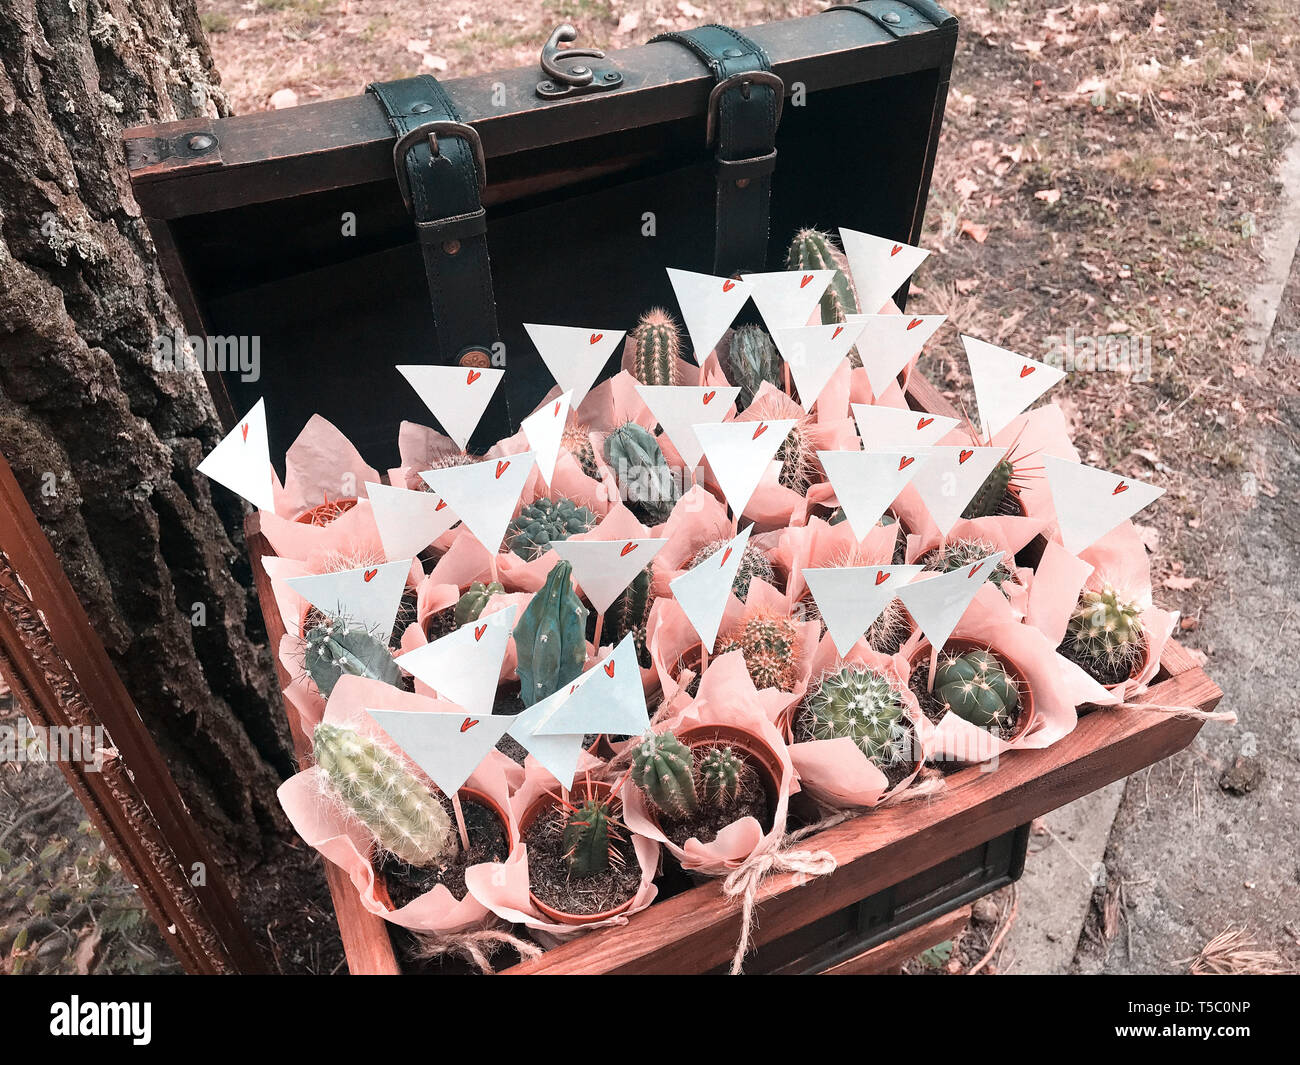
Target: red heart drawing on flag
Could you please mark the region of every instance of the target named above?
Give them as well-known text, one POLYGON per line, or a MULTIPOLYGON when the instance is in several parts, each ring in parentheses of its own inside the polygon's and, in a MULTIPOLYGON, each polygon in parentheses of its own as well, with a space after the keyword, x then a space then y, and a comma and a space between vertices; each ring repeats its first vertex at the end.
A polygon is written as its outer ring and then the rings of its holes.
POLYGON ((832 335, 832 340, 836 339, 843 331, 843 326, 837 326, 834 331, 832 335))
POLYGON ((720 568, 725 565, 733 550, 730 546, 724 552, 721 559, 720 568))
POLYGON ((604 670, 607 676, 612 679, 614 677, 615 669, 615 662, 612 660, 605 664, 604 670))
POLYGON ((814 276, 810 274, 807 274, 802 277, 800 284, 800 288, 803 288, 814 279, 814 276))
POLYGON ((933 423, 934 419, 933 417, 924 417, 919 419, 916 428, 918 432, 933 423))
POLYGON ((559 417, 560 411, 562 401, 557 400, 554 406, 553 413, 553 417, 559 417))
POLYGON ((914 457, 903 456, 900 460, 898 468, 900 472, 905 469, 914 462, 914 457))
POLYGON ((1129 486, 1126 483, 1122 482, 1113 489, 1112 495, 1117 495, 1127 490, 1129 486))
POLYGON ((905 329, 909 331, 922 324, 923 324, 923 320, 919 318, 913 318, 909 323, 905 329))
POLYGON ((363 577, 364 581, 368 583, 372 580, 377 573, 377 569, 369 569, 364 572, 363 577))
POLYGON ((487 626, 486 624, 480 624, 475 629, 475 633, 474 633, 476 642, 480 641, 486 630, 487 626))
POLYGON ((766 431, 767 427, 766 423, 761 423, 752 436, 752 440, 756 440, 766 431))
POLYGON ((959 452, 959 464, 964 464, 973 454, 973 450, 966 449, 959 452))
POLYGON ((716 390, 711 390, 703 395, 703 404, 707 405, 716 397, 716 390))
POLYGON ((459 730, 462 734, 479 723, 479 719, 474 719, 467 717, 462 723, 459 730))
POLYGON ((435 507, 435 512, 439 512, 447 506, 445 500, 439 499, 435 507))
POLYGON ((594 345, 603 339, 603 333, 594 333, 590 335, 589 342, 590 345, 594 345))
POLYGON ((893 247, 890 254, 892 257, 898 254, 902 249, 901 245, 896 244, 893 247))
POLYGON ((875 579, 875 584, 878 586, 888 580, 891 574, 878 570, 875 579))
POLYGON ((500 479, 503 474, 510 464, 510 460, 499 460, 496 467, 495 479, 500 479))
POLYGON ((1032 365, 1027 365, 1021 368, 1019 376, 1022 378, 1026 377, 1035 371, 1036 367, 1032 365))
POLYGON ((627 542, 621 550, 620 557, 624 557, 637 548, 637 544, 633 542, 627 542))
POLYGON ((242 436, 244 441, 246 442, 249 430, 249 426, 248 423, 244 423, 242 427, 242 436))
POLYGON ((734 281, 728 280, 723 283, 722 289, 724 293, 731 291, 735 284, 734 281))
POLYGON ((983 565, 983 561, 977 563, 972 567, 968 573, 968 580, 974 577, 979 569, 983 565))
POLYGON ((471 385, 482 376, 480 371, 471 369, 467 375, 467 385, 471 385))

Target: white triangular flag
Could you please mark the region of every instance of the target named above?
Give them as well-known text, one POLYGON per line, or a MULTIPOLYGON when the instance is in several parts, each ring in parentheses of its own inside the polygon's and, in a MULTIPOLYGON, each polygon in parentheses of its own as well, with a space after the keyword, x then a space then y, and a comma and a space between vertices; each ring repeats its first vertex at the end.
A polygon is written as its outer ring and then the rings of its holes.
POLYGON ((670 582, 670 590, 708 651, 713 652, 719 628, 732 592, 732 587, 753 526, 750 525, 708 557, 670 582))
POLYGON ((818 457, 856 539, 862 541, 904 488, 929 461, 931 448, 920 447, 908 450, 854 451, 818 451, 818 457))
POLYGON ((694 430, 715 477, 735 516, 741 515, 789 432, 796 423, 793 418, 769 421, 737 421, 715 424, 695 424, 694 430))
POLYGON ((847 655, 852 647, 867 631, 897 594, 898 589, 924 568, 919 565, 889 565, 864 567, 807 568, 801 570, 827 629, 840 655, 847 655))
POLYGON ((414 557, 455 524, 458 518, 444 500, 431 492, 417 491, 375 483, 366 482, 366 490, 386 557, 391 560, 414 557))
POLYGON ((806 325, 823 294, 835 276, 836 269, 817 270, 792 270, 741 275, 743 280, 751 285, 751 296, 770 333, 780 328, 792 328, 806 325))
POLYGON ((538 735, 535 730, 545 723, 591 676, 589 672, 581 675, 568 685, 523 711, 514 718, 508 733, 516 740, 566 789, 572 784, 585 745, 585 732, 554 735, 538 735))
POLYGON ((413 711, 367 708, 367 712, 384 731, 429 777, 444 795, 454 797, 515 720, 509 715, 478 715, 438 711, 413 711))
POLYGON ((914 448, 934 444, 961 422, 957 418, 900 408, 870 404, 853 403, 851 407, 865 451, 886 448, 914 448))
POLYGON ((899 598, 933 648, 937 650, 943 647, 976 594, 1003 557, 1003 552, 998 552, 980 561, 957 570, 910 582, 897 591, 899 598))
POLYGON ((668 268, 667 272, 678 302, 692 345, 692 353, 696 362, 702 365, 713 348, 731 324, 750 295, 751 287, 746 281, 668 268))
POLYGON ((264 401, 260 398, 253 407, 197 466, 199 472, 239 495, 260 509, 274 510, 273 483, 265 416, 264 401))
POLYGON ((800 402, 806 411, 811 410, 829 380, 844 361, 862 329, 856 323, 845 323, 805 326, 794 328, 773 328, 771 335, 775 345, 788 366, 798 391, 800 402))
POLYGON ((562 390, 571 391, 573 407, 580 405, 599 376, 615 349, 625 336, 625 331, 606 329, 534 324, 524 323, 524 327, 546 366, 562 390))
POLYGON ((947 318, 943 315, 879 314, 848 315, 848 321, 863 327, 855 343, 873 393, 879 397, 897 380, 897 376, 920 351, 947 318))
POLYGON ((572 564, 575 580, 598 613, 603 614, 636 576, 645 568, 668 540, 644 538, 640 539, 601 541, 572 539, 552 542, 550 546, 559 556, 572 564))
POLYGON ((477 463, 421 472, 420 476, 433 490, 444 498, 470 531, 490 553, 497 553, 520 496, 534 463, 534 456, 530 451, 477 463))
POLYGON ((473 715, 491 715, 501 669, 517 607, 511 606, 483 616, 434 641, 402 654, 397 660, 398 665, 434 690, 440 697, 454 702, 473 715))
POLYGON ((841 228, 839 232, 860 306, 865 313, 877 313, 929 255, 928 251, 900 242, 848 229, 841 228))
POLYGON ((573 393, 569 391, 554 399, 547 402, 532 414, 522 420, 521 427, 530 448, 534 452, 539 470, 546 483, 550 485, 567 422, 573 393))
POLYGON ((1007 451, 1006 447, 983 447, 972 445, 933 447, 931 459, 915 477, 913 483, 941 534, 946 535, 961 516, 962 512, 1007 451))
POLYGON ((411 559, 407 559, 368 567, 290 578, 286 582, 292 590, 323 613, 363 627, 385 643, 390 637, 407 578, 411 571, 411 559))
POLYGON ((463 450, 471 437, 504 374, 503 369, 487 367, 480 368, 440 365, 400 365, 395 367, 404 376, 437 419, 448 436, 463 450))
POLYGON ((689 469, 699 466, 703 452, 693 425, 722 421, 730 411, 740 391, 739 386, 650 386, 637 384, 637 391, 689 469))
POLYGON ((1029 359, 1003 348, 962 334, 982 429, 986 440, 990 440, 1044 393, 1066 376, 1063 370, 1045 363, 1029 359))
POLYGON ((1164 494, 1164 489, 1091 466, 1043 455, 1042 460, 1052 496, 1063 545, 1070 553, 1078 555, 1125 520, 1164 494))
POLYGON ((608 657, 588 671, 590 677, 543 722, 533 730, 533 735, 559 735, 576 733, 638 736, 649 726, 649 717, 633 635, 629 632, 608 657))

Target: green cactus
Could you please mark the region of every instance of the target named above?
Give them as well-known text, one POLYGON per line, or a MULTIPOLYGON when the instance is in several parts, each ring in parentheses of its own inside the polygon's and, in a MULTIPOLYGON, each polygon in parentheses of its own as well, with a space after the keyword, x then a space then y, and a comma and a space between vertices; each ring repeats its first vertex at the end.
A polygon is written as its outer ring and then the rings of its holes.
POLYGON ((458 854, 458 835, 438 797, 411 772, 400 758, 353 728, 321 722, 313 733, 313 755, 330 791, 366 829, 378 847, 410 865, 422 868, 444 864, 458 854))
POLYGON ((735 805, 739 800, 747 768, 743 759, 729 746, 712 747, 705 753, 700 763, 700 798, 705 802, 723 808, 735 805))
MULTIPOLYGON (((992 470, 961 514, 963 519, 970 519, 994 516, 1007 512, 1003 504, 1009 487, 1013 482, 1015 470, 1012 462, 1004 458, 992 470)), ((1017 508, 1014 513, 1020 513, 1017 508)))
POLYGON ((864 666, 847 665, 826 676, 805 700, 803 712, 799 719, 801 732, 813 740, 849 738, 879 767, 884 769, 903 762, 908 752, 910 731, 901 692, 884 676, 864 666))
POLYGON ((798 681, 800 665, 797 624, 790 616, 763 609, 748 615, 735 632, 717 642, 716 651, 719 655, 735 650, 741 650, 751 679, 757 689, 774 688, 788 692, 794 689, 798 681))
POLYGON ((567 560, 561 560, 551 570, 542 588, 535 594, 516 624, 514 635, 518 658, 517 672, 521 683, 520 697, 526 708, 552 694, 581 673, 586 659, 585 629, 588 612, 578 597, 571 580, 572 566, 567 560))
POLYGON ((323 696, 329 697, 338 678, 347 674, 378 680, 396 687, 401 687, 401 671, 385 644, 364 628, 328 617, 309 629, 305 637, 304 660, 305 669, 323 696))
POLYGON ((992 731, 1012 724, 1020 705, 1019 685, 992 653, 985 651, 970 651, 962 654, 944 656, 934 675, 934 693, 946 707, 969 722, 992 731))
POLYGON ((600 478, 594 447, 591 440, 589 427, 572 422, 565 427, 561 437, 561 444, 575 459, 586 476, 595 479, 600 478))
POLYGON ((572 535, 589 531, 599 520, 597 515, 587 508, 568 499, 554 500, 544 496, 522 508, 520 514, 512 520, 507 530, 506 540, 511 550, 526 561, 533 561, 546 553, 551 542, 567 540, 572 535))
POLYGON ((652 432, 636 422, 629 421, 613 431, 605 441, 605 460, 614 471, 628 506, 634 513, 657 524, 666 519, 678 497, 678 484, 652 432))
POLYGON ((677 385, 678 359, 680 355, 680 334, 674 319, 664 309, 654 308, 643 315, 630 337, 633 354, 633 376, 642 384, 654 386, 677 385))
POLYGON ((605 624, 611 643, 617 645, 628 633, 632 634, 639 661, 642 666, 648 668, 650 664, 646 643, 648 618, 654 600, 651 593, 653 576, 651 567, 647 566, 630 582, 628 586, 615 600, 605 614, 605 624))
POLYGON ((1144 660, 1147 641, 1141 618, 1141 604, 1123 599, 1109 583, 1101 591, 1089 590, 1083 593, 1067 626, 1066 642, 1075 653, 1098 672, 1123 679, 1131 676, 1144 660))
MULTIPOLYGON (((820 301, 821 324, 845 323, 847 315, 859 313, 855 291, 849 275, 845 256, 829 235, 812 229, 805 229, 798 232, 792 241, 787 254, 787 268, 791 270, 807 270, 835 269, 836 274, 820 301)), ((852 367, 862 367, 861 357, 855 346, 848 354, 852 367)))
MULTIPOLYGON (((751 541, 747 541, 732 588, 736 595, 742 602, 746 600, 753 580, 757 578, 775 587, 777 578, 772 564, 760 548, 751 541)), ((724 547, 730 541, 724 540, 716 540, 699 549, 687 564, 687 569, 692 569, 724 547)))
POLYGON ((742 410, 750 405, 765 381, 780 389, 782 382, 782 360, 770 336, 760 326, 749 324, 739 326, 733 331, 728 349, 725 369, 728 380, 740 388, 736 409, 742 410))
MULTIPOLYGON (((920 561, 926 570, 941 572, 953 572, 963 569, 997 553, 998 549, 992 542, 976 537, 957 538, 926 553, 920 561)), ((1006 581, 1015 582, 1015 574, 1007 565, 1004 557, 987 577, 1001 590, 1006 581)))
POLYGON ((623 856, 616 846, 621 839, 618 821, 613 814, 613 798, 589 797, 572 809, 564 826, 562 839, 565 858, 570 875, 579 878, 591 877, 608 871, 612 865, 619 867, 623 864, 623 856))
POLYGON ((653 805, 666 814, 677 817, 689 815, 697 809, 698 802, 694 779, 694 761, 692 752, 670 732, 648 734, 633 753, 632 778, 653 805))
POLYGON ((504 593, 504 587, 496 581, 486 584, 477 581, 472 583, 467 591, 459 599, 454 608, 455 625, 459 627, 475 621, 479 618, 492 596, 504 593))
MULTIPOLYGON (((778 483, 803 496, 818 477, 820 468, 816 455, 817 447, 814 441, 815 426, 812 418, 805 414, 798 417, 784 438, 775 456, 782 464, 778 483)), ((790 418, 789 402, 783 393, 770 391, 749 405, 740 421, 775 421, 790 418)))

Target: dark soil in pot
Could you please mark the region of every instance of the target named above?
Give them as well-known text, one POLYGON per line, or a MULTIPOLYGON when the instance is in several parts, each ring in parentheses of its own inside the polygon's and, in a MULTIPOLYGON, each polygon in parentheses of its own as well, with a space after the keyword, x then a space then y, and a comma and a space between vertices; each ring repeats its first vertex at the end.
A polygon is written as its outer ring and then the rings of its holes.
MULTIPOLYGON (((614 843, 614 849, 622 858, 622 865, 612 860, 609 869, 599 875, 578 878, 570 875, 563 844, 563 827, 570 811, 562 807, 552 807, 533 819, 532 823, 522 829, 522 837, 528 853, 530 892, 535 900, 551 910, 564 914, 589 917, 609 913, 627 905, 634 897, 641 884, 642 873, 630 835, 625 829, 620 830, 621 839, 614 843)), ((578 795, 572 795, 570 801, 579 802, 578 795)))
MULTIPOLYGON (((456 858, 441 868, 421 868, 412 866, 389 854, 384 854, 376 864, 376 871, 382 876, 392 908, 398 909, 442 883, 458 900, 464 898, 466 891, 465 872, 468 867, 485 862, 503 862, 509 855, 509 840, 506 828, 498 814, 491 806, 466 797, 462 794, 461 805, 470 846, 468 850, 461 847, 456 858)), ((457 831, 452 804, 445 796, 439 795, 440 802, 452 820, 453 831, 457 831)))
MULTIPOLYGON (((890 790, 912 775, 918 766, 918 761, 909 754, 889 766, 882 766, 877 762, 872 761, 886 777, 890 790)), ((809 732, 808 723, 810 712, 806 705, 802 705, 796 712, 792 728, 793 742, 808 742, 818 739, 809 732)), ((918 749, 915 727, 909 718, 904 724, 908 735, 907 746, 908 753, 918 749)))

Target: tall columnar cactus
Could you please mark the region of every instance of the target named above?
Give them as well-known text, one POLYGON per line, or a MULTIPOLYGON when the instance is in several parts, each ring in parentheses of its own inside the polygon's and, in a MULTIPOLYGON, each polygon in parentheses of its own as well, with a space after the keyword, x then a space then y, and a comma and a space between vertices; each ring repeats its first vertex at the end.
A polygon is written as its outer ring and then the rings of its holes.
POLYGON ((555 500, 543 497, 523 507, 519 515, 512 520, 507 530, 506 538, 511 550, 526 561, 532 561, 545 554, 551 542, 565 540, 575 534, 588 531, 598 523, 598 516, 587 508, 568 499, 555 500))
POLYGON ((678 485, 652 431, 630 420, 616 429, 605 439, 605 460, 615 473, 630 508, 657 523, 665 520, 678 496, 678 485))
POLYGON ((504 593, 504 587, 498 582, 485 583, 476 581, 472 583, 467 591, 461 595, 454 609, 455 622, 458 627, 477 621, 493 595, 504 593))
POLYGON ((631 778, 656 808, 669 815, 679 817, 689 815, 697 809, 698 801, 694 779, 693 752, 670 732, 648 734, 634 751, 631 778))
POLYGON ((674 319, 662 308, 654 308, 643 315, 631 336, 634 366, 633 375, 642 384, 656 386, 677 385, 677 362, 680 356, 680 334, 674 319))
POLYGON ((571 580, 572 565, 563 559, 552 568, 544 584, 525 609, 514 629, 522 701, 526 708, 554 693, 581 673, 586 657, 585 629, 588 612, 576 594, 571 580))
POLYGON ((564 826, 562 840, 566 863, 570 874, 577 878, 586 878, 606 872, 612 865, 621 866, 623 859, 616 846, 621 838, 618 822, 613 813, 613 799, 593 796, 586 799, 572 809, 564 826))
POLYGON ((962 512, 962 518, 967 519, 993 516, 1008 512, 1004 506, 1004 502, 1008 489, 1012 485, 1015 472, 1014 463, 1004 457, 993 469, 962 512))
POLYGON ((996 730, 1011 724, 1020 706, 1020 695, 1017 683, 992 653, 976 650, 943 658, 934 675, 934 694, 952 711, 969 722, 987 729, 996 730))
POLYGON ((313 733, 313 755, 330 791, 367 830, 378 847, 416 868, 443 865, 458 854, 458 835, 439 799, 399 759, 379 744, 351 728, 322 722, 313 733))
POLYGON ((1109 583, 1101 591, 1089 590, 1082 595, 1068 624, 1066 639, 1079 656, 1100 671, 1126 676, 1131 675, 1143 663, 1147 641, 1141 618, 1141 604, 1124 600, 1109 583))
POLYGON ((797 625, 791 617, 766 609, 749 614, 735 631, 717 643, 716 653, 722 654, 735 650, 741 650, 751 679, 757 689, 776 688, 783 691, 792 691, 797 683, 800 665, 797 625))
POLYGON ((614 601, 605 614, 605 627, 615 645, 628 634, 632 634, 639 660, 643 666, 649 667, 646 644, 648 617, 653 604, 652 589, 652 570, 648 566, 637 575, 614 601))
POLYGON ((799 720, 801 728, 812 740, 851 739, 867 757, 883 769, 901 762, 907 753, 910 731, 901 693, 885 676, 863 666, 847 665, 824 677, 805 701, 805 709, 799 720))
MULTIPOLYGON (((752 581, 756 578, 775 586, 776 578, 774 567, 762 550, 750 540, 746 543, 732 588, 737 597, 743 602, 747 599, 752 581)), ((691 559, 686 568, 692 569, 725 547, 727 540, 716 540, 699 549, 691 559)))
POLYGON ((778 351, 770 337, 760 326, 749 324, 739 326, 733 331, 728 348, 725 371, 729 381, 741 389, 736 403, 741 411, 750 405, 765 381, 780 389, 782 381, 782 361, 778 351))
MULTIPOLYGON (((805 229, 798 232, 793 239, 787 253, 787 268, 791 270, 810 270, 835 269, 836 274, 820 301, 820 315, 823 324, 832 324, 846 321, 846 315, 858 313, 859 308, 854 288, 849 276, 846 257, 828 234, 812 229, 805 229)), ((852 365, 859 368, 863 363, 855 347, 849 354, 852 365)), ((880 308, 868 308, 866 313, 874 313, 880 308)))
MULTIPOLYGON (((976 537, 961 537, 927 553, 921 561, 926 569, 939 572, 952 572, 966 568, 996 553, 998 549, 992 542, 976 537)), ((1014 582, 1016 576, 1003 559, 987 577, 1000 589, 1008 579, 1014 582)))
POLYGON ((598 478, 599 472, 594 449, 590 436, 590 428, 580 423, 571 421, 564 429, 561 438, 561 444, 573 457, 578 463, 583 473, 587 476, 594 479, 598 478))
POLYGON ((306 671, 322 694, 328 698, 339 678, 346 674, 375 679, 394 686, 401 686, 401 671, 384 643, 361 626, 350 626, 341 620, 328 618, 308 630, 305 637, 304 664, 306 671))
POLYGON ((735 805, 739 800, 744 774, 748 771, 743 759, 729 746, 712 747, 704 754, 699 767, 700 785, 699 789, 701 801, 724 808, 735 805))

